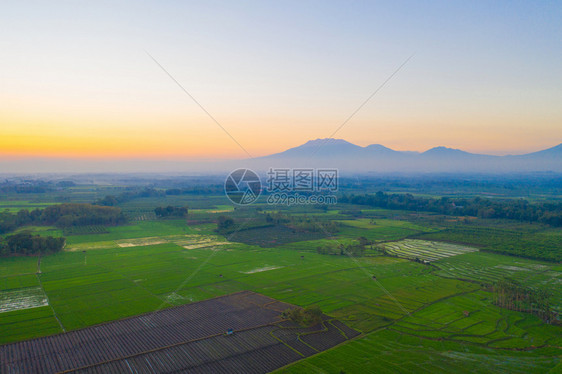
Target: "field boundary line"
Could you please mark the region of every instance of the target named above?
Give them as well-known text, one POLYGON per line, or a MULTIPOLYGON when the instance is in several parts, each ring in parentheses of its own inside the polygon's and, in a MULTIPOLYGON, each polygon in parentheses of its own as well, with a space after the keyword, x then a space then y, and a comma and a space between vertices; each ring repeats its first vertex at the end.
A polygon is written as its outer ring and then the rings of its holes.
MULTIPOLYGON (((282 344, 296 353, 304 358, 308 358, 307 357, 295 348, 291 346, 276 336, 274 335, 274 331, 278 331, 276 330, 274 330, 269 332, 269 336, 270 334, 274 339, 278 341, 282 344)), ((278 328, 279 330, 282 328, 278 328)))
POLYGON ((348 336, 342 331, 344 330, 342 330, 333 323, 334 319, 330 320, 329 319, 328 323, 337 329, 346 339, 347 340, 349 340, 348 336))
POLYGON ((321 351, 299 360, 288 364, 273 371, 271 373, 275 374, 276 373, 281 373, 281 371, 293 365, 297 365, 298 363, 303 362, 303 359, 309 360, 310 359, 317 356, 335 349, 341 346, 363 338, 371 334, 379 331, 387 327, 382 327, 366 334, 359 330, 355 330, 361 333, 355 337, 351 338, 325 350, 321 351))
MULTIPOLYGON (((476 292, 481 291, 481 289, 477 289, 473 290, 465 291, 462 292, 446 296, 439 299, 433 301, 420 307, 412 312, 414 314, 437 303, 441 302, 450 298, 460 296, 464 296, 464 295, 476 292)), ((407 316, 402 316, 385 327, 390 328, 395 324, 405 319, 407 316)), ((415 317, 418 318, 435 323, 435 321, 433 320, 417 316, 415 317)), ((411 317, 411 315, 410 315, 407 317, 411 317)))
POLYGON ((40 286, 45 295, 47 302, 53 313, 54 318, 56 319, 58 323, 61 328, 63 333, 66 333, 66 330, 64 326, 60 320, 56 312, 50 302, 46 291, 45 290, 40 277, 40 273, 37 273, 36 276, 38 280, 40 286))

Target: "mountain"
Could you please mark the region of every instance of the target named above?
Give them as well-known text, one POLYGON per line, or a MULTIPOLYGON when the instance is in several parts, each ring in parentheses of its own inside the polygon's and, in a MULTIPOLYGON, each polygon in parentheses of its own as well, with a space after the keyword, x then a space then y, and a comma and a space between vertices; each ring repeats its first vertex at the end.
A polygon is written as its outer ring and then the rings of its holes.
POLYGON ((393 150, 382 145, 378 144, 372 144, 367 146, 363 149, 367 152, 365 153, 380 155, 404 155, 407 153, 393 150))
POLYGON ((424 156, 437 157, 464 157, 475 156, 475 154, 470 153, 457 149, 450 148, 442 146, 438 146, 440 147, 435 147, 428 150, 420 154, 424 156))
POLYGON ((558 158, 562 157, 562 143, 558 145, 541 151, 540 151, 523 155, 518 157, 535 158, 558 158))
POLYGON ((326 138, 311 140, 301 145, 282 152, 246 161, 254 168, 258 170, 266 170, 271 167, 284 168, 337 168, 343 171, 352 173, 375 172, 481 172, 502 173, 544 171, 562 172, 562 144, 542 151, 516 156, 497 156, 472 153, 442 146, 435 147, 421 153, 408 151, 396 151, 379 144, 374 144, 362 147, 341 139, 326 138))
POLYGON ((101 173, 111 172, 144 173, 149 172, 200 175, 223 175, 240 168, 249 168, 263 174, 271 168, 337 168, 341 174, 404 173, 493 173, 497 174, 529 172, 549 172, 562 173, 562 144, 540 151, 520 155, 498 156, 472 153, 443 146, 435 147, 423 152, 397 151, 380 144, 373 144, 363 147, 341 139, 326 138, 311 140, 301 145, 267 156, 249 159, 202 161, 163 160, 145 159, 115 160, 48 158, 0 158, 0 174, 43 173, 51 172, 62 173, 76 172, 101 173))
POLYGON ((405 152, 396 151, 379 144, 374 144, 364 147, 359 146, 342 139, 325 138, 321 139, 311 140, 301 145, 276 154, 262 157, 260 159, 267 159, 283 157, 305 156, 310 157, 327 157, 342 156, 347 157, 353 155, 361 156, 368 155, 381 155, 400 154, 405 152))
POLYGON ((345 156, 353 154, 359 154, 363 148, 342 139, 337 139, 327 138, 325 139, 321 139, 311 140, 302 145, 289 149, 283 152, 263 157, 264 158, 293 157, 306 157, 321 156, 326 157, 341 156, 345 156))

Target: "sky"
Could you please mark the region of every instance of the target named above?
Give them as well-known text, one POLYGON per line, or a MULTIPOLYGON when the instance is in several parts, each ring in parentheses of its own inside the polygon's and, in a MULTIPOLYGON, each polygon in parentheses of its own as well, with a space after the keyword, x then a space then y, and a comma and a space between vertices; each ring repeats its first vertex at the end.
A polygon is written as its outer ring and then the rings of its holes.
POLYGON ((424 151, 437 145, 490 154, 522 154, 562 144, 562 3, 558 1, 93 1, 21 1, 4 3, 0 15, 0 160, 31 158, 67 158, 109 161, 126 159, 191 160, 241 159, 279 152, 317 138, 337 137, 362 146, 379 143, 396 150, 424 151), (386 80, 384 85, 339 131, 334 133, 386 80))

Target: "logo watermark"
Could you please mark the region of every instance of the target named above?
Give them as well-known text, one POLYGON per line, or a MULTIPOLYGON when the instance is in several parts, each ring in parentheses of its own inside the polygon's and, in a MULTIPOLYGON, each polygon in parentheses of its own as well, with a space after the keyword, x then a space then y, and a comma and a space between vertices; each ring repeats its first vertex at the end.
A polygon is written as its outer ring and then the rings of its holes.
POLYGON ((338 169, 322 168, 270 168, 268 172, 265 186, 262 190, 262 184, 258 175, 250 169, 238 169, 230 173, 225 182, 225 192, 228 198, 237 205, 248 205, 255 202, 263 191, 267 195, 266 202, 271 205, 284 205, 337 204, 337 198, 334 193, 338 191, 338 169))
POLYGON ((282 193, 274 193, 269 195, 266 200, 268 204, 273 205, 285 205, 289 206, 296 205, 306 205, 313 204, 328 205, 332 205, 337 203, 337 197, 334 195, 303 195, 296 193, 292 194, 282 193))
POLYGON ((261 181, 258 175, 250 169, 237 169, 230 173, 228 177, 226 178, 224 186, 226 196, 234 203, 238 205, 246 205, 251 204, 256 201, 261 193, 262 187, 261 181))

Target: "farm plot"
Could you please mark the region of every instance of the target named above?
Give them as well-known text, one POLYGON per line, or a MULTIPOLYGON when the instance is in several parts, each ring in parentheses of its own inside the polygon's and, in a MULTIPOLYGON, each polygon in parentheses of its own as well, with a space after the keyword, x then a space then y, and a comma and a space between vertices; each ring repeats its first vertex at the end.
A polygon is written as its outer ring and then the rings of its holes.
POLYGON ((34 274, 37 270, 37 258, 31 257, 25 256, 27 257, 8 257, 0 258, 0 274, 2 277, 15 276, 25 274, 34 274))
POLYGON ((283 267, 279 266, 265 266, 263 267, 256 268, 246 271, 240 271, 241 273, 246 274, 252 274, 266 271, 275 270, 283 267))
POLYGON ((47 306, 28 309, 22 309, 11 312, 0 313, 0 330, 2 333, 0 336, 0 344, 26 339, 48 335, 62 332, 61 328, 53 313, 52 309, 47 306))
POLYGON ((35 308, 49 305, 48 304, 47 297, 41 287, 29 287, 25 288, 4 291, 0 292, 0 313, 10 312, 20 310, 35 308))
POLYGON ((20 210, 26 210, 43 209, 47 207, 57 203, 51 202, 24 201, 18 200, 4 200, 0 202, 0 211, 7 211, 12 213, 16 213, 20 210))
POLYGON ((344 220, 336 221, 341 224, 340 231, 336 234, 338 238, 352 238, 363 237, 376 242, 402 239, 414 234, 418 234, 433 231, 433 229, 404 221, 385 219, 370 219, 360 218, 362 219, 344 220))
POLYGON ((154 221, 139 221, 129 225, 107 227, 108 233, 104 233, 81 235, 73 235, 68 238, 67 243, 67 247, 71 248, 78 247, 82 243, 84 248, 93 243, 103 241, 105 242, 126 239, 141 238, 161 236, 179 235, 186 234, 192 234, 193 230, 185 224, 185 220, 173 220, 154 221))
POLYGON ((196 234, 192 235, 180 235, 164 236, 141 238, 118 240, 114 242, 121 248, 128 247, 133 247, 148 246, 166 243, 173 243, 183 247, 186 249, 191 249, 206 248, 232 244, 229 242, 216 236, 206 235, 199 235, 196 234))
POLYGON ((429 262, 466 253, 478 251, 476 248, 443 242, 437 242, 413 239, 406 239, 401 241, 381 244, 381 247, 389 254, 403 258, 424 260, 429 262))
POLYGON ((20 289, 30 287, 39 286, 39 282, 35 274, 25 274, 23 275, 16 275, 4 277, 0 277, 0 292, 2 291, 20 289))
MULTIPOLYGON (((188 249, 174 243, 92 250, 85 252, 62 252, 42 258, 40 277, 50 303, 66 330, 71 330, 175 305, 198 301, 242 290, 252 290, 301 307, 316 304, 326 313, 346 320, 351 327, 367 333, 404 315, 404 310, 384 292, 380 285, 387 289, 405 309, 411 312, 429 302, 475 288, 474 284, 433 276, 429 267, 401 259, 382 256, 351 259, 346 256, 328 256, 307 252, 301 253, 293 249, 266 249, 238 244, 220 246, 221 252, 212 252, 207 248, 188 249), (379 285, 364 270, 376 275, 379 285)), ((35 322, 31 315, 22 316, 22 322, 27 324, 25 331, 32 331, 35 322)), ((16 280, 11 279, 6 287, 17 288, 10 285, 16 280)))
POLYGON ((305 328, 282 319, 281 311, 294 306, 249 291, 245 291, 208 300, 50 337, 0 346, 0 372, 48 373, 53 372, 149 372, 156 373, 179 372, 231 372, 235 367, 238 372, 251 373, 261 373, 268 372, 341 343, 360 334, 341 323, 323 316, 323 322, 316 326, 305 328), (308 341, 302 344, 300 336, 308 341))
POLYGON ((416 313, 403 319, 391 327, 391 329, 410 335, 445 341, 471 343, 488 347, 497 347, 515 349, 531 348, 541 346, 550 346, 559 350, 562 342, 562 326, 551 326, 547 330, 538 318, 530 314, 511 311, 492 305, 492 295, 486 292, 479 291, 472 293, 453 297, 441 302, 431 305, 416 313))
POLYGON ((386 373, 390 374, 401 373, 512 373, 519 374, 542 373, 555 373, 560 367, 560 360, 556 353, 515 351, 486 348, 456 342, 433 340, 412 336, 389 329, 382 329, 364 337, 298 362, 274 373, 386 373))
POLYGON ((229 242, 216 236, 206 235, 188 235, 178 238, 172 239, 171 241, 176 244, 182 246, 186 249, 213 248, 220 246, 233 244, 229 242))
POLYGON ((139 207, 139 208, 124 209, 124 214, 129 221, 143 221, 156 220, 157 218, 154 212, 154 208, 143 208, 139 207))
POLYGON ((556 264, 521 258, 516 257, 484 252, 475 252, 442 259, 434 263, 440 270, 435 273, 441 276, 451 278, 473 280, 484 283, 493 283, 502 278, 512 278, 527 286, 543 288, 549 290, 552 294, 551 302, 558 311, 562 310, 562 268, 556 264))
POLYGON ((257 245, 263 247, 273 247, 284 244, 294 242, 299 242, 305 240, 311 240, 324 238, 326 235, 321 232, 300 232, 278 224, 277 226, 254 228, 238 231, 228 236, 230 241, 239 242, 251 245, 257 245))
POLYGON ((98 234, 109 233, 107 227, 102 225, 88 225, 84 226, 74 226, 63 229, 63 233, 65 236, 72 235, 81 235, 98 234))

